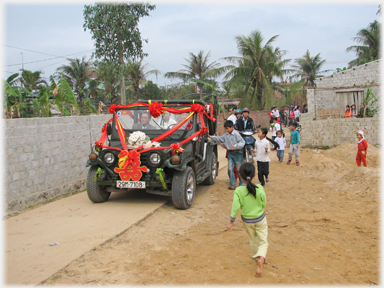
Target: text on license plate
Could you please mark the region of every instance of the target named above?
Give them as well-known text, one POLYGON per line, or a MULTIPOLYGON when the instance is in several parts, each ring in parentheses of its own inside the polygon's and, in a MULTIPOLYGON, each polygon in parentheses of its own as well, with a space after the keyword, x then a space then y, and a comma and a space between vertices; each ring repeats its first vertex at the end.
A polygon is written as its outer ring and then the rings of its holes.
POLYGON ((116 187, 119 188, 129 188, 144 189, 146 188, 146 184, 145 181, 122 181, 118 180, 116 184, 116 187))

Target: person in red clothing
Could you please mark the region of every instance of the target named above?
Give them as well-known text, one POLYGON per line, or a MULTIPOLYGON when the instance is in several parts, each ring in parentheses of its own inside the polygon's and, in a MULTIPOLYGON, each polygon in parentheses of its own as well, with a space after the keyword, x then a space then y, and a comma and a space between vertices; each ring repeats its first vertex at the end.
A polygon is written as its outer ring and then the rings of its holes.
POLYGON ((358 130, 360 131, 357 131, 358 145, 358 149, 356 159, 357 164, 360 168, 361 164, 362 161, 365 167, 367 167, 366 157, 368 145, 367 142, 364 137, 364 133, 362 130, 358 130))

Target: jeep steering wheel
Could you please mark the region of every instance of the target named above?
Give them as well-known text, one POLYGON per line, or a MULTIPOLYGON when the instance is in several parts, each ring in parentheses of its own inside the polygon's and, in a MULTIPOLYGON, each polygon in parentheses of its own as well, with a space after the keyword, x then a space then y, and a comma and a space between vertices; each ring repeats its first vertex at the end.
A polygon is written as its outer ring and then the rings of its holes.
POLYGON ((177 124, 171 124, 165 129, 170 129, 174 126, 179 125, 177 124))

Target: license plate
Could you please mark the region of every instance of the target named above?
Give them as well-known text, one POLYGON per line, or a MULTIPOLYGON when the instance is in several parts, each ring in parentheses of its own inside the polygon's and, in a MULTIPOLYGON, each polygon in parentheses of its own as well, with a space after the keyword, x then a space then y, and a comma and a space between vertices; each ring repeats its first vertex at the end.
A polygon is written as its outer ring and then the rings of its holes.
POLYGON ((145 181, 122 181, 118 180, 116 184, 116 187, 119 188, 132 188, 141 189, 145 189, 146 187, 145 181))

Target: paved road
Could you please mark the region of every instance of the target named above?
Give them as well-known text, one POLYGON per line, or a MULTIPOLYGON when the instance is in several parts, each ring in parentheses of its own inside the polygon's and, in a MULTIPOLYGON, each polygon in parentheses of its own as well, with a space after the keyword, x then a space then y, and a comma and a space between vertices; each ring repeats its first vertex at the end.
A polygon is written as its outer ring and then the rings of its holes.
MULTIPOLYGON (((162 206, 169 199, 161 196, 147 194, 140 190, 137 190, 125 193, 112 193, 110 198, 107 202, 98 204, 92 203, 85 192, 55 201, 13 217, 4 221, 5 234, 5 280, 6 284, 37 284, 46 279, 89 250, 121 233, 162 206), (49 246, 53 243, 59 243, 58 245, 49 246)), ((220 169, 226 167, 225 150, 219 147, 220 169)))

